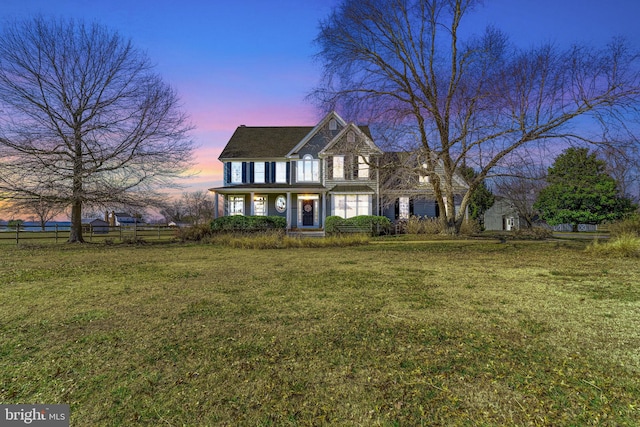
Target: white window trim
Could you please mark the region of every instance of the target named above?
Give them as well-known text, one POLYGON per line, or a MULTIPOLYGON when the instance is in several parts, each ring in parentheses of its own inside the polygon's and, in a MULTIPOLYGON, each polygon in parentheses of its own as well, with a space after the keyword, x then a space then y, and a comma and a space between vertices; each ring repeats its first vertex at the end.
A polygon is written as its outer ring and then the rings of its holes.
POLYGON ((333 173, 332 178, 335 179, 344 179, 345 174, 344 173, 344 164, 345 156, 333 156, 333 173))
POLYGON ((229 216, 240 215, 244 215, 244 196, 234 195, 229 195, 228 198, 228 212, 229 216))
POLYGON ((265 163, 263 162, 255 162, 254 165, 254 183, 265 183, 265 163))
POLYGON ((231 161, 231 183, 233 184, 242 183, 242 162, 233 161, 232 163, 231 161))
POLYGON ((275 182, 278 183, 286 183, 287 181, 286 164, 286 162, 275 162, 276 173, 275 174, 275 182))
POLYGON ((307 154, 302 159, 297 161, 297 182, 319 182, 319 159, 314 159, 311 155, 307 154))
POLYGON ((266 196, 254 196, 253 202, 254 204, 254 215, 261 216, 267 216, 268 214, 268 197, 266 196), (261 207, 261 210, 259 210, 259 207, 261 207))
POLYGON ((367 156, 358 156, 358 179, 369 179, 370 175, 370 170, 368 162, 369 162, 369 157, 367 156))
POLYGON ((335 216, 339 216, 346 219, 356 216, 365 215, 372 215, 372 196, 369 194, 334 194, 332 197, 332 205, 331 214, 335 216))

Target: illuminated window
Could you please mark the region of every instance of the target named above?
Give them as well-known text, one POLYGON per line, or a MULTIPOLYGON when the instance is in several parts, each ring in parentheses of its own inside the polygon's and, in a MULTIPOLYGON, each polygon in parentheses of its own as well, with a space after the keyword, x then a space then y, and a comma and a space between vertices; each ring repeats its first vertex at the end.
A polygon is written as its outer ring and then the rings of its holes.
POLYGON ((361 194, 357 195, 332 195, 332 215, 339 216, 343 218, 349 218, 361 215, 371 215, 371 195, 366 195, 361 194))
POLYGON ((337 130, 337 121, 335 119, 331 119, 329 122, 329 130, 337 130))
POLYGON ((310 155, 305 155, 303 159, 297 162, 297 182, 319 182, 319 160, 315 159, 310 155))
POLYGON ((369 177, 369 157, 367 156, 358 156, 358 178, 363 179, 368 179, 369 177))
POLYGON ((399 200, 399 209, 398 213, 399 219, 408 219, 410 215, 410 201, 409 197, 400 197, 399 200))
POLYGON ((276 181, 276 183, 286 183, 287 181, 286 164, 286 162, 277 162, 275 163, 276 171, 275 175, 276 181))
POLYGON ((230 216, 235 215, 244 215, 244 196, 228 196, 228 211, 230 216))
POLYGON ((257 183, 264 183, 265 181, 265 163, 263 162, 256 162, 254 165, 254 182, 257 183))
POLYGON ((231 162, 231 183, 242 183, 242 162, 231 162))
POLYGON ((333 156, 333 179, 344 179, 344 156, 333 156))
POLYGON ((267 214, 267 197, 265 196, 255 196, 253 201, 254 205, 254 215, 259 216, 266 216, 267 214))

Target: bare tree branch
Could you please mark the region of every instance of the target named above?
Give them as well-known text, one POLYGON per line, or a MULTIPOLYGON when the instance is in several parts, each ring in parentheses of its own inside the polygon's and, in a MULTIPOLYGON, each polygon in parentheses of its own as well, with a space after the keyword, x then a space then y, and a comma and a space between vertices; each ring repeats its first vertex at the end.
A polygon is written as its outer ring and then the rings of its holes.
POLYGON ((527 49, 519 49, 509 44, 506 35, 490 27, 483 34, 462 38, 466 15, 482 3, 476 0, 345 0, 322 25, 316 41, 319 47, 318 58, 323 64, 323 82, 310 96, 326 109, 341 108, 356 121, 401 129, 394 146, 404 146, 408 152, 419 146, 429 154, 426 158, 434 195, 448 229, 454 232, 458 230, 471 194, 484 179, 507 166, 512 153, 536 149, 540 145, 562 144, 566 141, 617 144, 613 140, 594 137, 593 128, 606 122, 608 126, 622 126, 631 115, 637 115, 640 97, 640 75, 638 71, 638 56, 621 40, 614 40, 602 49, 577 45, 565 50, 549 44, 527 49), (460 168, 469 166, 478 172, 463 197, 461 209, 454 214, 454 176, 460 168), (439 163, 443 174, 434 173, 439 163))
POLYGON ((69 241, 82 241, 82 208, 118 204, 142 206, 159 197, 158 190, 173 183, 186 172, 192 163, 193 144, 189 137, 190 126, 186 115, 181 111, 178 96, 154 71, 149 59, 127 40, 97 24, 88 25, 70 20, 49 21, 39 17, 34 19, 14 23, 6 27, 0 40, 0 184, 0 194, 7 198, 47 199, 71 208, 71 230, 69 241))

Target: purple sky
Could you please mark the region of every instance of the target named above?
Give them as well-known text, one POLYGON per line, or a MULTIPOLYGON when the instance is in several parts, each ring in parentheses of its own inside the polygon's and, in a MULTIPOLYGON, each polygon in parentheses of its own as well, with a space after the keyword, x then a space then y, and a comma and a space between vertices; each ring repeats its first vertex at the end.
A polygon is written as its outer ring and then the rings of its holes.
MULTIPOLYGON (((34 14, 55 17, 70 17, 99 22, 131 39, 136 46, 147 52, 166 81, 177 89, 196 129, 192 135, 199 147, 197 153, 199 176, 188 181, 186 191, 202 190, 220 185, 222 177, 217 157, 236 127, 241 124, 252 126, 285 125, 315 125, 320 114, 303 98, 318 82, 320 71, 312 58, 319 21, 326 17, 339 0, 17 0, 0 0, 0 16, 4 18, 22 18, 34 14)), ((488 23, 507 33, 515 43, 524 46, 550 41, 563 46, 575 41, 602 45, 614 35, 624 36, 640 46, 640 27, 637 23, 640 12, 640 0, 485 0, 485 6, 478 9, 465 28, 472 32, 481 32, 488 23)))

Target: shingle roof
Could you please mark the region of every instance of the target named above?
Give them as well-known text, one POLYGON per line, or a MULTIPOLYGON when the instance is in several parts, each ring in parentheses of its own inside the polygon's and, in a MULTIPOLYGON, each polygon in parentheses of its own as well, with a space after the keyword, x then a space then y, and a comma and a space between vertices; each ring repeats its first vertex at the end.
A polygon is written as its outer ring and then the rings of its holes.
POLYGON ((309 126, 299 127, 254 127, 240 126, 236 130, 220 155, 218 159, 243 158, 276 158, 283 157, 305 137, 314 128, 309 126))
MULTIPOLYGON (((221 153, 219 159, 279 158, 283 158, 315 128, 308 126, 256 127, 240 126, 236 130, 221 153)), ((370 139, 371 135, 368 126, 358 126, 370 139)))

